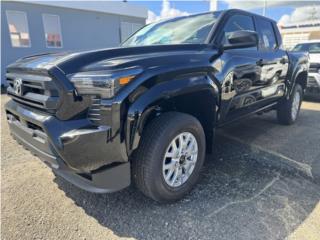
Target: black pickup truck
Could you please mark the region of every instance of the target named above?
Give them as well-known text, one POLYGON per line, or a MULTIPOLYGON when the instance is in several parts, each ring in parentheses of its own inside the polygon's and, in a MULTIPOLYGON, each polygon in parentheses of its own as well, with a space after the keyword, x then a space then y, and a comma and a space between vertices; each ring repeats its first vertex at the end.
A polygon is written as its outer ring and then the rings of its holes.
POLYGON ((192 189, 196 183, 206 154, 212 150, 215 129, 250 114, 275 110, 280 124, 293 124, 297 119, 308 75, 308 56, 303 53, 291 53, 282 49, 281 37, 276 24, 273 20, 240 10, 226 10, 176 18, 147 25, 133 35, 118 48, 72 53, 43 54, 24 58, 8 66, 6 76, 9 85, 7 92, 12 99, 6 105, 7 120, 13 137, 21 144, 45 162, 54 172, 80 188, 97 193, 117 191, 130 185, 131 181, 146 195, 159 202, 170 202, 180 199, 192 189))

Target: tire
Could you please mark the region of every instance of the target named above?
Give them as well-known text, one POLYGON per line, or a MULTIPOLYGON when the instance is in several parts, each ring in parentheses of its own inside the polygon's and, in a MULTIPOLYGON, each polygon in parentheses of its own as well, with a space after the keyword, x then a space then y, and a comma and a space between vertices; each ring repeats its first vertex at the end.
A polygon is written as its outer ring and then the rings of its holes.
MULTIPOLYGON (((199 121, 191 115, 175 112, 169 112, 161 115, 150 122, 144 130, 139 146, 134 155, 132 163, 132 174, 135 185, 147 196, 158 202, 165 203, 173 202, 182 198, 192 190, 198 180, 205 157, 205 135, 202 127, 199 121), (180 141, 187 142, 187 137, 197 141, 192 146, 197 146, 197 156, 192 160, 196 159, 193 165, 191 173, 187 179, 187 174, 185 170, 185 177, 181 177, 179 183, 178 178, 174 181, 175 174, 172 178, 169 177, 171 169, 167 171, 165 166, 173 166, 174 158, 165 158, 165 156, 175 153, 172 143, 176 146, 180 145, 180 141), (170 186, 169 182, 174 182, 171 184, 181 184, 180 186, 170 186), (177 138, 174 142, 173 140, 178 136, 182 137, 183 141, 177 138), (182 185, 183 178, 185 181, 182 185)), ((179 168, 181 173, 183 172, 183 164, 182 166, 183 155, 180 159, 181 164, 178 168, 174 163, 174 169, 179 168)), ((181 144, 181 146, 191 146, 191 139, 187 144, 181 144)), ((190 163, 185 156, 185 164, 190 163)), ((195 153, 196 151, 191 150, 195 153)), ((188 158, 192 159, 193 157, 188 158)))
POLYGON ((277 110, 277 116, 278 122, 284 125, 290 125, 294 123, 297 119, 299 115, 301 105, 303 97, 303 90, 300 84, 296 84, 292 93, 289 99, 283 99, 278 103, 277 110))

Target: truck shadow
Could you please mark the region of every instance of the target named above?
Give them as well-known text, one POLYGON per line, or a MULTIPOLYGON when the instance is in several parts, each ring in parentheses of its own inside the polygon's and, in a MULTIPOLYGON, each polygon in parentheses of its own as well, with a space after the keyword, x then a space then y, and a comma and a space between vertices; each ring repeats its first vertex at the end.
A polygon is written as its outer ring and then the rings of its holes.
POLYGON ((59 177, 54 179, 60 189, 90 216, 94 218, 103 226, 111 230, 120 237, 132 237, 138 239, 164 239, 168 238, 179 239, 283 239, 291 234, 308 216, 319 202, 320 196, 319 186, 297 174, 293 174, 268 165, 263 166, 256 160, 260 158, 280 160, 275 156, 266 152, 256 151, 249 146, 232 140, 223 136, 219 136, 219 141, 215 143, 215 151, 213 155, 208 155, 201 176, 199 184, 186 198, 177 203, 164 205, 155 202, 145 197, 132 187, 113 194, 94 194, 83 191, 68 183, 59 177))
POLYGON ((311 96, 304 96, 304 100, 310 102, 320 102, 320 95, 315 95, 311 96))
MULTIPOLYGON (((253 116, 242 121, 226 126, 217 132, 222 135, 241 143, 248 145, 252 148, 256 147, 277 156, 276 161, 270 161, 270 158, 262 161, 268 163, 279 166, 281 165, 286 165, 292 168, 297 168, 312 176, 320 185, 320 151, 319 147, 320 137, 320 127, 319 123, 320 119, 320 105, 310 105, 305 104, 296 123, 289 126, 279 125, 276 119, 275 113, 271 112, 263 115, 262 117, 258 116, 253 116)), ((261 161, 261 158, 256 159, 261 161)))

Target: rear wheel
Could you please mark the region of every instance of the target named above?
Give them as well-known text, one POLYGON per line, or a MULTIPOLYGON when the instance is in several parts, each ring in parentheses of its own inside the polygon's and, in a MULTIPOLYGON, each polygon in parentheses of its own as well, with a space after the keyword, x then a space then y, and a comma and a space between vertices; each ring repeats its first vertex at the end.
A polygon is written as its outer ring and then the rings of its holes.
POLYGON ((139 147, 136 152, 133 161, 133 175, 134 181, 139 189, 147 196, 159 202, 170 202, 178 200, 184 196, 193 188, 197 181, 205 156, 205 137, 204 132, 200 123, 197 119, 192 116, 186 114, 174 112, 169 112, 162 115, 155 119, 148 125, 144 131, 139 147))
POLYGON ((278 103, 277 114, 278 121, 282 124, 289 125, 294 123, 297 119, 299 114, 303 96, 303 92, 302 88, 300 84, 296 84, 292 93, 289 99, 284 99, 282 100, 278 103))

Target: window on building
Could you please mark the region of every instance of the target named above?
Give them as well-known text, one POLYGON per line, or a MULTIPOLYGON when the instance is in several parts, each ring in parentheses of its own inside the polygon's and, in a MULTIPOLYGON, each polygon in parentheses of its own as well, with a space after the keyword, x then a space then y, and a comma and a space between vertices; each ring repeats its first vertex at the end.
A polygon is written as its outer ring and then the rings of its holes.
POLYGON ((270 21, 265 20, 261 19, 257 19, 257 26, 259 37, 259 49, 265 51, 273 50, 277 48, 277 43, 275 35, 272 24, 270 21))
POLYGON ((15 11, 6 11, 6 13, 8 25, 11 41, 12 46, 15 47, 30 47, 31 45, 28 26, 27 17, 25 12, 15 11))
POLYGON ((60 24, 60 19, 58 15, 44 14, 43 15, 43 21, 45 36, 46 42, 46 46, 49 48, 61 48, 62 46, 62 38, 60 24))
POLYGON ((141 28, 143 25, 136 23, 125 22, 121 22, 121 42, 123 42, 128 39, 131 35, 141 28))

